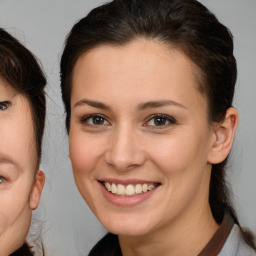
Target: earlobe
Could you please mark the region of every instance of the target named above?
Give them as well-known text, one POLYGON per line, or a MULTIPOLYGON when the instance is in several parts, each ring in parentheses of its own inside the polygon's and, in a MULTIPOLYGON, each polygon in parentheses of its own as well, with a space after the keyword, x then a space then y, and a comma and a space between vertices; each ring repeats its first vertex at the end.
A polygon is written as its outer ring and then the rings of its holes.
POLYGON ((212 164, 216 164, 220 163, 225 160, 231 150, 234 138, 236 129, 238 124, 238 113, 236 109, 232 107, 226 111, 226 115, 224 120, 221 123, 217 124, 214 132, 215 134, 215 139, 208 157, 208 162, 212 164))
POLYGON ((30 194, 30 208, 33 210, 35 210, 38 206, 40 199, 44 184, 45 180, 45 176, 43 172, 44 171, 39 170, 36 175, 33 187, 30 194))

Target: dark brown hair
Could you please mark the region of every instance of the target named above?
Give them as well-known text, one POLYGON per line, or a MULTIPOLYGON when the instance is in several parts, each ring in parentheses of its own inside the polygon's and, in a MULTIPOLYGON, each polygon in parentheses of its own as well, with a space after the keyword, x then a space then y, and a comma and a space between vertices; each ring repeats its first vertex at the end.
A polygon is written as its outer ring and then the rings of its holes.
POLYGON ((36 59, 29 50, 28 50, 16 39, 4 30, 0 28, 0 78, 7 82, 7 84, 20 94, 24 95, 30 104, 32 112, 34 127, 36 146, 38 159, 37 160, 37 168, 38 168, 41 156, 41 150, 43 133, 44 129, 46 110, 46 105, 45 94, 44 89, 46 84, 46 80, 42 71, 36 59))
MULTIPOLYGON (((213 13, 196 0, 115 0, 111 2, 94 9, 84 18, 75 24, 67 38, 66 43, 61 60, 61 82, 62 96, 67 116, 66 121, 67 130, 69 131, 70 115, 70 99, 72 87, 72 75, 75 63, 84 52, 103 44, 124 45, 137 38, 143 38, 154 39, 183 51, 195 64, 198 68, 198 81, 199 91, 205 95, 208 101, 208 111, 209 123, 221 122, 225 116, 227 109, 231 107, 233 99, 237 73, 236 61, 233 54, 233 40, 229 29, 219 22, 213 13)), ((213 165, 210 184, 210 190, 209 201, 214 218, 219 223, 221 222, 224 214, 225 208, 229 207, 236 223, 238 223, 235 213, 231 206, 228 187, 225 178, 225 168, 226 160, 219 164, 213 165)), ((250 246, 255 248, 252 239, 243 231, 245 239, 250 246)))

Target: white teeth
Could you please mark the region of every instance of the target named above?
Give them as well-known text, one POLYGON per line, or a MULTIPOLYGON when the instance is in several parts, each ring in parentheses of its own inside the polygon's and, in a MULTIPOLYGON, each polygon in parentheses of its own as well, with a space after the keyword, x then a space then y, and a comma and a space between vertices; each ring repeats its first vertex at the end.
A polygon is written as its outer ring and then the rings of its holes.
POLYGON ((126 195, 130 195, 128 196, 133 195, 135 194, 135 189, 133 185, 128 185, 126 188, 126 195))
POLYGON ((125 185, 119 184, 117 186, 117 192, 115 192, 119 195, 125 195, 126 191, 125 187, 123 186, 125 185))
POLYGON ((112 184, 108 182, 104 182, 104 184, 107 190, 112 193, 116 195, 123 196, 132 196, 138 194, 146 193, 146 192, 151 190, 155 188, 156 186, 156 184, 151 184, 153 183, 147 184, 148 183, 140 184, 135 184, 137 185, 130 184, 126 185, 126 186, 122 184, 116 184, 112 183, 112 184))
POLYGON ((106 187, 108 191, 111 191, 111 187, 110 183, 106 182, 105 184, 105 188, 106 187))
POLYGON ((136 184, 135 188, 136 194, 138 194, 142 193, 142 185, 140 184, 136 184))
POLYGON ((109 192, 115 193, 113 194, 117 193, 117 188, 115 184, 113 183, 112 182, 111 191, 109 192))
POLYGON ((147 184, 143 184, 142 189, 143 192, 146 192, 148 189, 148 185, 147 184))

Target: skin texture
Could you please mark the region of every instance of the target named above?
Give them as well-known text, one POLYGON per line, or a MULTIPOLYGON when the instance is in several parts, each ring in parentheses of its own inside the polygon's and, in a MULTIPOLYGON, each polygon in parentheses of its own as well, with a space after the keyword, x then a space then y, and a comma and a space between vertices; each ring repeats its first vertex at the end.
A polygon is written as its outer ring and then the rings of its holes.
POLYGON ((12 90, 4 81, 0 80, 0 134, 1 138, 0 147, 0 241, 1 255, 5 256, 10 254, 20 247, 24 242, 30 225, 32 210, 37 208, 44 183, 44 175, 42 171, 36 171, 36 161, 37 159, 33 125, 30 106, 25 97, 12 90), (2 102, 9 102, 7 105, 2 102))
POLYGON ((175 49, 171 49, 156 41, 140 39, 123 46, 102 45, 80 56, 74 68, 71 99, 70 156, 77 186, 85 201, 104 226, 111 232, 118 234, 123 255, 184 255, 197 255, 206 244, 218 227, 212 216, 208 201, 211 164, 224 160, 231 147, 237 122, 237 112, 233 109, 229 110, 223 124, 209 125, 207 113, 207 101, 197 88, 196 75, 197 69, 187 56, 175 49), (109 200, 104 196, 108 193, 99 181, 105 181, 124 184, 151 183, 160 184, 150 195, 134 204, 128 205, 130 198, 120 197, 116 200, 109 200), (157 119, 156 114, 166 115, 157 119), (91 114, 100 114, 99 119, 91 114))

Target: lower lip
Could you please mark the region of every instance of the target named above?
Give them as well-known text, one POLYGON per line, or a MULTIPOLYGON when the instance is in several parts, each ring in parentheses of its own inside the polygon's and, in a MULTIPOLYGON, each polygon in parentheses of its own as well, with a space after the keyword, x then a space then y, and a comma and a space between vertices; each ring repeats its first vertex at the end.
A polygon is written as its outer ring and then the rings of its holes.
POLYGON ((113 194, 107 190, 103 184, 99 182, 101 188, 104 196, 107 200, 108 201, 113 204, 119 206, 134 206, 139 204, 149 199, 156 191, 159 187, 159 186, 149 191, 138 195, 132 196, 118 196, 113 194))

